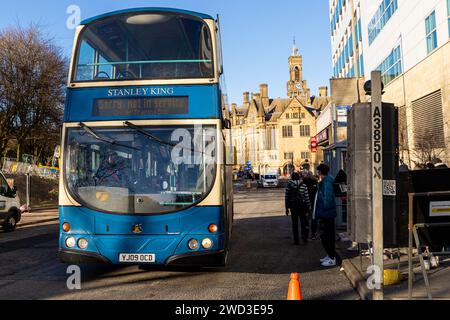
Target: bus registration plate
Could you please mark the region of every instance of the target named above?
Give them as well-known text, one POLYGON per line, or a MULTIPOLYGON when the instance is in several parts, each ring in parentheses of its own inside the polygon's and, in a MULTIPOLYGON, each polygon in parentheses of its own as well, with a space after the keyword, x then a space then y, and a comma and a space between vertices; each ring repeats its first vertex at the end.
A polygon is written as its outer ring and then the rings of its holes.
POLYGON ((119 262, 122 263, 155 263, 156 261, 156 255, 154 254, 120 254, 119 258, 119 262))

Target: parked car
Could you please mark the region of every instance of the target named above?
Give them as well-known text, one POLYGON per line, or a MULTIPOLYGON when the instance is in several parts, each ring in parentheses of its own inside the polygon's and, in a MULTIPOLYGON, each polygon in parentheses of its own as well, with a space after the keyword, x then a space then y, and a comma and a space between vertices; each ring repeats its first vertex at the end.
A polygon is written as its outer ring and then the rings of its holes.
POLYGON ((279 186, 279 178, 277 174, 275 173, 270 174, 262 175, 262 185, 264 188, 277 187, 279 186))
POLYGON ((21 211, 20 200, 17 194, 17 190, 15 187, 11 188, 2 172, 0 172, 0 224, 5 232, 11 232, 15 230, 17 225, 20 221, 22 212, 21 211))

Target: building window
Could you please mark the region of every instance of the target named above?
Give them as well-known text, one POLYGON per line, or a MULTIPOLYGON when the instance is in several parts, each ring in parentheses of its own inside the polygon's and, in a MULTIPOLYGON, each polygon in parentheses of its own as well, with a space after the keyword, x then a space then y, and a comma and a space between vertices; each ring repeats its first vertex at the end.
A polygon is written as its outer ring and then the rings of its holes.
POLYGON ((295 81, 298 82, 300 81, 300 71, 298 67, 295 67, 295 81))
POLYGON ((398 46, 392 50, 389 56, 378 66, 377 70, 380 70, 382 74, 382 82, 386 85, 403 73, 402 61, 401 54, 401 48, 402 47, 398 46))
POLYGON ((270 146, 270 150, 276 150, 277 148, 277 132, 276 128, 271 127, 269 130, 269 136, 270 146))
POLYGON ((286 115, 286 119, 290 119, 290 114, 288 112, 286 115))
POLYGON ((301 156, 302 160, 309 160, 310 158, 310 152, 301 152, 301 156))
POLYGON ((369 45, 371 45, 387 23, 398 9, 398 4, 397 0, 382 0, 382 1, 377 11, 371 20, 368 26, 369 45))
POLYGON ((447 4, 448 20, 448 24, 449 38, 450 36, 450 0, 447 0, 447 4))
POLYGON ((303 137, 309 137, 311 136, 311 132, 310 127, 309 125, 301 125, 300 128, 300 136, 303 137))
POLYGON ((293 131, 292 126, 283 126, 282 130, 283 132, 283 136, 284 138, 288 138, 293 137, 293 131))
POLYGON ((358 62, 359 72, 359 76, 362 77, 363 77, 365 73, 364 70, 364 58, 362 53, 359 57, 358 62))
POLYGON ((362 34, 361 19, 359 19, 356 24, 355 29, 355 37, 357 40, 357 46, 359 46, 358 42, 362 42, 362 34))
POLYGON ((306 119, 306 114, 305 113, 301 113, 301 119, 306 119))
POLYGON ((294 153, 290 152, 291 153, 284 153, 284 156, 285 160, 293 160, 294 158, 294 153))
POLYGON ((435 11, 433 11, 425 20, 426 29, 427 49, 427 53, 429 53, 433 51, 433 50, 437 48, 437 41, 436 22, 435 11))

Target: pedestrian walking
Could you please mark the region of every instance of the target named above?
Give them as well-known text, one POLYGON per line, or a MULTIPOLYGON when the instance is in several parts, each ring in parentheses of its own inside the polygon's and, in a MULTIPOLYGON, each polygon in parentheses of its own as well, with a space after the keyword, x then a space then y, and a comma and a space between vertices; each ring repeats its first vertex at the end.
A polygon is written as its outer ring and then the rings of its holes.
POLYGON ((334 188, 334 182, 333 178, 329 176, 330 169, 326 164, 321 164, 317 169, 319 175, 320 181, 318 185, 318 191, 316 197, 314 215, 314 219, 318 219, 322 225, 323 229, 323 232, 321 236, 322 243, 327 255, 326 257, 320 260, 323 267, 330 267, 337 266, 335 244, 336 239, 335 234, 335 220, 337 216, 336 203, 334 188))
MULTIPOLYGON (((316 196, 318 188, 318 181, 314 175, 309 170, 304 168, 301 173, 302 177, 302 182, 306 185, 308 189, 309 198, 312 202, 316 197, 316 196)), ((318 223, 317 219, 314 219, 313 215, 310 215, 311 233, 311 240, 314 240, 313 241, 318 239, 318 223)), ((314 207, 315 203, 313 202, 312 203, 312 212, 313 212, 315 208, 314 207)))
POLYGON ((286 207, 286 215, 291 214, 294 239, 294 245, 300 245, 299 226, 299 220, 301 225, 301 235, 302 239, 305 244, 308 242, 309 230, 309 224, 308 217, 311 212, 311 204, 307 186, 301 182, 300 173, 294 172, 291 177, 286 189, 285 203, 286 207))

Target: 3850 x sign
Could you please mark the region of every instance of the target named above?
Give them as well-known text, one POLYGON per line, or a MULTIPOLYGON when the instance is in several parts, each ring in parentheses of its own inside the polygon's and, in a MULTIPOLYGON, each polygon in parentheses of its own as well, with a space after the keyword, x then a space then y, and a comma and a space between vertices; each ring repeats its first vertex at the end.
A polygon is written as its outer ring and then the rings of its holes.
POLYGON ((382 142, 382 112, 381 105, 375 105, 373 109, 373 141, 373 163, 374 179, 383 180, 382 169, 382 162, 383 158, 382 151, 383 153, 382 142))

